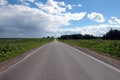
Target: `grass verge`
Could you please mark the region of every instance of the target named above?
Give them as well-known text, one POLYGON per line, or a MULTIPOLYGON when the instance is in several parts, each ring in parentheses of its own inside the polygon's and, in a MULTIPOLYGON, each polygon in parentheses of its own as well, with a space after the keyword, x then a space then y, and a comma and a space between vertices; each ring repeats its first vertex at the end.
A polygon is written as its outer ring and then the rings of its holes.
POLYGON ((0 62, 11 58, 16 56, 20 54, 28 51, 32 49, 40 46, 53 40, 54 39, 48 38, 50 39, 46 39, 32 38, 28 38, 30 39, 24 38, 26 39, 0 39, 0 62))
POLYGON ((117 57, 120 58, 120 40, 60 40, 60 41, 67 43, 71 45, 75 45, 78 46, 90 49, 101 53, 104 53, 113 57, 117 57))

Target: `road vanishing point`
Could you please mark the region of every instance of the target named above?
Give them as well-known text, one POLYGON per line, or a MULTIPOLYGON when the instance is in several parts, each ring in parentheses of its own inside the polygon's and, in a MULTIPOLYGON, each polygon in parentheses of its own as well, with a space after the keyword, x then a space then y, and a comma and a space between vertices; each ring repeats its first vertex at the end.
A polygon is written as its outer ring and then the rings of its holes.
POLYGON ((32 52, 31 53, 31 54, 27 56, 20 61, 13 65, 9 68, 0 74, 0 80, 120 80, 120 70, 113 67, 83 52, 68 45, 64 43, 54 40, 55 41, 46 44, 40 47, 36 50, 32 52))

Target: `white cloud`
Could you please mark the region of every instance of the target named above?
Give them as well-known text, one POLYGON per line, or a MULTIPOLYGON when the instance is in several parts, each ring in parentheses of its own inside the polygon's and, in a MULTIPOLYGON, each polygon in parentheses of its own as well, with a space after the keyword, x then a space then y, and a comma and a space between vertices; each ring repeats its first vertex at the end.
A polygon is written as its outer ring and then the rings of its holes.
POLYGON ((0 35, 3 35, 1 37, 23 37, 36 37, 45 36, 46 32, 47 31, 51 29, 57 29, 61 27, 63 25, 70 25, 70 21, 73 20, 81 20, 86 14, 86 12, 82 12, 76 13, 66 12, 66 7, 61 7, 58 2, 51 0, 47 0, 49 1, 45 4, 44 4, 40 2, 35 3, 37 2, 34 3, 39 6, 39 10, 38 8, 32 8, 28 6, 14 4, 14 5, 9 4, 4 7, 0 7, 0 35))
POLYGON ((28 2, 34 3, 36 1, 34 0, 18 0, 23 3, 27 1, 28 2))
POLYGON ((92 13, 87 15, 87 17, 91 20, 98 22, 104 22, 105 20, 104 16, 102 14, 94 12, 92 12, 92 13))
POLYGON ((7 4, 8 3, 7 0, 0 0, 0 6, 3 6, 7 4))
POLYGON ((67 7, 69 9, 73 9, 72 5, 68 4, 67 7))
POLYGON ((30 2, 35 2, 35 0, 27 0, 30 2))
MULTIPOLYGON (((96 36, 102 36, 111 29, 116 29, 120 30, 120 25, 114 25, 104 24, 99 24, 101 25, 86 26, 80 27, 70 28, 66 28, 52 29, 50 31, 51 35, 57 34, 56 35, 56 36, 60 36, 62 33, 62 35, 71 34, 90 34, 96 36), (51 34, 51 32, 52 32, 52 33, 51 34)), ((49 33, 49 32, 48 31, 48 33, 49 33)))
POLYGON ((81 7, 83 5, 79 4, 78 3, 78 7, 81 7))
POLYGON ((67 5, 63 2, 58 2, 58 5, 61 6, 65 6, 67 5))
POLYGON ((86 12, 82 12, 78 13, 73 13, 75 14, 69 13, 63 15, 65 15, 65 19, 66 18, 69 20, 81 20, 86 14, 86 12))
POLYGON ((30 6, 31 3, 35 3, 35 0, 19 0, 20 4, 21 5, 26 6, 30 6))
POLYGON ((59 6, 59 2, 54 1, 52 0, 48 0, 46 4, 44 4, 40 2, 36 2, 35 4, 42 10, 48 13, 53 14, 57 14, 63 12, 67 11, 66 10, 66 8, 65 7, 61 7, 59 6))
POLYGON ((108 22, 111 24, 120 24, 120 19, 119 19, 116 17, 111 17, 111 18, 108 22))
MULTIPOLYGON (((97 36, 101 36, 111 29, 119 29, 120 31, 120 24, 119 26, 120 20, 120 19, 119 19, 115 17, 111 17, 111 20, 110 18, 109 23, 111 23, 111 25, 109 24, 104 24, 89 26, 78 27, 72 28, 61 28, 62 25, 71 25, 70 23, 71 19, 73 21, 78 21, 82 19, 83 19, 86 14, 86 12, 79 12, 75 13, 67 12, 66 9, 68 5, 67 5, 63 2, 59 2, 51 0, 48 0, 46 4, 44 4, 40 2, 36 2, 33 0, 34 2, 39 8, 32 8, 28 6, 14 4, 14 5, 9 4, 8 6, 6 1, 5 3, 6 0, 0 0, 0 5, 5 7, 0 7, 0 37, 36 37, 49 36, 47 35, 54 36, 59 36, 63 34, 74 34, 78 33, 85 34, 91 34, 97 36)), ((93 12, 94 13, 88 14, 88 18, 94 21, 100 22, 104 22, 105 20, 103 15, 102 14, 93 12)), ((22 3, 24 3, 29 0, 23 1, 26 1, 22 3)), ((73 9, 73 5, 70 4, 72 7, 73 9)), ((71 9, 70 7, 69 9, 71 9)), ((32 3, 32 0, 31 1, 32 3)), ((74 6, 75 8, 75 5, 74 6)))

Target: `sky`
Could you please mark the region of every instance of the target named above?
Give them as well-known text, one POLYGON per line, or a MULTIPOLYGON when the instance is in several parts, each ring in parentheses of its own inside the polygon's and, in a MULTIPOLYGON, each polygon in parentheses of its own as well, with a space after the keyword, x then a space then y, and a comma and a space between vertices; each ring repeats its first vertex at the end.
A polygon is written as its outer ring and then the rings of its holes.
POLYGON ((0 0, 0 38, 36 38, 50 36, 58 37, 62 35, 69 34, 88 34, 96 36, 102 36, 111 29, 116 29, 120 30, 120 9, 119 11, 120 5, 119 6, 120 0, 0 0))

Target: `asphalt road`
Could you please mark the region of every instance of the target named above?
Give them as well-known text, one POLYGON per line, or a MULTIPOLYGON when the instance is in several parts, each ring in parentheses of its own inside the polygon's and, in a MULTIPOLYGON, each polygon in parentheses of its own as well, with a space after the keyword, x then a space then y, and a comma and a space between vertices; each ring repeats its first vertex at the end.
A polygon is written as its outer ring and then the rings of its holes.
POLYGON ((35 51, 33 52, 22 60, 16 64, 12 66, 8 69, 2 73, 0 75, 0 80, 120 80, 120 70, 119 70, 104 63, 74 48, 70 46, 63 43, 57 41, 53 41, 53 42, 46 44, 35 51))

